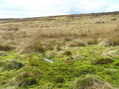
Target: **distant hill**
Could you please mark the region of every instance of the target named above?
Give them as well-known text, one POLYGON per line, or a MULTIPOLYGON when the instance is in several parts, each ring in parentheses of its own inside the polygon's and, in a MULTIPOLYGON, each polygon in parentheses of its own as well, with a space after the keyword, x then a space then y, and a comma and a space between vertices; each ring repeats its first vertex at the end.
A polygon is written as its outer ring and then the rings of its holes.
POLYGON ((97 16, 110 15, 119 15, 119 11, 115 11, 117 12, 109 12, 95 13, 83 14, 79 14, 65 15, 51 16, 37 17, 23 18, 18 19, 20 18, 17 19, 15 18, 1 19, 0 18, 0 23, 14 22, 24 22, 31 21, 44 20, 52 20, 56 18, 66 17, 73 18, 87 16, 97 16))

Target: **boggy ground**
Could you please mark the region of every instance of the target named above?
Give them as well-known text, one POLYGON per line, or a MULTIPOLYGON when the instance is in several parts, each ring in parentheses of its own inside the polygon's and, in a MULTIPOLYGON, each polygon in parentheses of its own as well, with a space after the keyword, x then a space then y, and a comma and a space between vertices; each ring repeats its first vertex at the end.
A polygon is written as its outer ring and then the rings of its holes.
POLYGON ((39 18, 17 19, 6 19, 0 20, 0 89, 119 89, 119 12, 113 12, 111 13, 99 13, 95 14, 77 15, 60 16, 48 17, 39 18), (51 61, 46 61, 45 59, 49 59, 51 61))

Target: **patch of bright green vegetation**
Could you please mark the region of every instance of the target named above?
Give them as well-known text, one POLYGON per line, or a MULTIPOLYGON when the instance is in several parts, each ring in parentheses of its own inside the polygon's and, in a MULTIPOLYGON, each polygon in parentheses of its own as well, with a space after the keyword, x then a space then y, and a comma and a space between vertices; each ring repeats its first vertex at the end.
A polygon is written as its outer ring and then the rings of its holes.
MULTIPOLYGON (((113 57, 107 56, 109 55, 104 56, 103 53, 111 48, 109 47, 103 47, 96 45, 91 45, 89 46, 61 48, 63 49, 59 51, 47 51, 43 53, 39 53, 25 54, 21 55, 14 52, 5 52, 5 54, 0 56, 0 89, 88 89, 95 89, 95 87, 98 87, 98 89, 114 89, 114 87, 118 88, 119 86, 119 56, 113 57), (44 58, 47 58, 53 61, 52 63, 50 62, 45 61, 44 58)), ((113 50, 117 48, 118 47, 114 47, 109 50, 114 49, 113 50)))

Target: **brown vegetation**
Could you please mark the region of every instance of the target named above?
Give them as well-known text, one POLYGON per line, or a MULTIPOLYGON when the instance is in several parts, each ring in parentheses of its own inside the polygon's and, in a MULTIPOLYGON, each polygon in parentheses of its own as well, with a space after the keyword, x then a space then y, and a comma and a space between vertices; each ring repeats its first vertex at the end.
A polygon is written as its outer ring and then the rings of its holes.
POLYGON ((97 65, 101 65, 110 63, 114 62, 114 60, 110 58, 100 58, 102 59, 97 59, 92 62, 97 65))
POLYGON ((95 44, 99 43, 99 45, 104 46, 114 46, 119 45, 119 17, 118 12, 114 12, 116 13, 109 13, 82 15, 76 15, 62 16, 56 17, 58 16, 50 17, 37 18, 21 19, 16 19, 0 20, 0 30, 0 50, 10 50, 15 49, 20 53, 40 52, 41 52, 47 49, 47 50, 51 50, 55 49, 54 46, 55 48, 58 42, 61 46, 83 46, 95 44))

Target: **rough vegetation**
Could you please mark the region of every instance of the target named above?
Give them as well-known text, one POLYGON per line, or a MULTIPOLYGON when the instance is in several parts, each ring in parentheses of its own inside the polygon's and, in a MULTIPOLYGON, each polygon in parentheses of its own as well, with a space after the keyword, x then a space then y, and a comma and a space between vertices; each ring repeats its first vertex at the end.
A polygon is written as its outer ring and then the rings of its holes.
POLYGON ((75 81, 75 89, 113 89, 113 87, 111 87, 111 85, 106 82, 103 81, 94 77, 92 76, 94 75, 86 75, 85 77, 83 76, 79 78, 78 77, 75 81))
POLYGON ((119 12, 114 12, 112 13, 100 13, 94 14, 72 15, 63 16, 45 17, 37 18, 15 19, 1 19, 0 22, 0 89, 119 89, 119 12))

